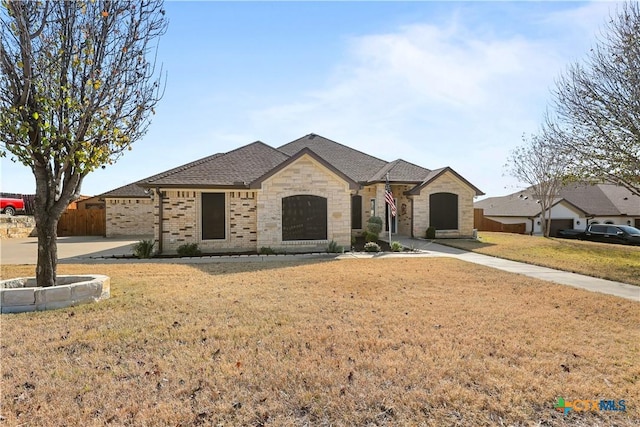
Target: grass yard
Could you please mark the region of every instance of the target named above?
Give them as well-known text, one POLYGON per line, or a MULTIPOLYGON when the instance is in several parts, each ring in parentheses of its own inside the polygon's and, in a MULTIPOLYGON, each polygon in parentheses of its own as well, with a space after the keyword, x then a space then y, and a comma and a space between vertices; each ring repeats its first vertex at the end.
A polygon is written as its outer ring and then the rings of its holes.
POLYGON ((479 241, 460 239, 438 239, 437 242, 475 252, 507 259, 603 278, 640 286, 640 247, 554 238, 547 238, 536 236, 491 232, 479 232, 479 241))
MULTIPOLYGON (((466 426, 523 425, 564 426, 636 426, 640 424, 640 304, 631 301, 552 284, 451 259, 407 258, 310 262, 304 263, 59 265, 59 274, 101 273, 112 277, 112 298, 101 303, 45 312, 1 316, 2 400, 0 425, 51 426, 195 426, 199 425, 294 426, 304 425, 363 426, 385 425, 466 426), (560 396, 567 400, 626 400, 626 412, 598 411, 561 413, 552 408, 560 396)), ((2 278, 33 275, 33 266, 1 266, 2 278)))

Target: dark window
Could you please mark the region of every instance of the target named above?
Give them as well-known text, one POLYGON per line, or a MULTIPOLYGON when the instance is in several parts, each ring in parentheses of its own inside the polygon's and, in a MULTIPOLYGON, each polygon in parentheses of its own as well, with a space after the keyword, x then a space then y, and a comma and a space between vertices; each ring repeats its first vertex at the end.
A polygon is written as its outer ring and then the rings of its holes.
POLYGON ((319 196, 303 195, 289 196, 282 199, 282 241, 301 240, 327 240, 327 199, 319 196))
POLYGON ((430 226, 434 227, 437 230, 454 230, 458 229, 458 195, 450 193, 436 193, 430 195, 430 226))
POLYGON ((202 240, 217 239, 225 239, 225 193, 202 193, 202 240))
POLYGON ((352 229, 362 229, 362 196, 358 195, 354 195, 351 199, 352 229))

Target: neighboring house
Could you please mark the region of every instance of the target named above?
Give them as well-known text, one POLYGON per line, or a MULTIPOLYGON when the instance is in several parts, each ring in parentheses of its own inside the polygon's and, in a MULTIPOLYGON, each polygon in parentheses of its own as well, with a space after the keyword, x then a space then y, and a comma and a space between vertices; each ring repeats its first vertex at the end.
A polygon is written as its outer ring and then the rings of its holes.
POLYGON ((315 134, 310 134, 276 149, 258 141, 228 152, 207 157, 134 183, 140 190, 131 189, 127 186, 104 194, 107 212, 107 235, 132 229, 129 225, 138 222, 151 223, 159 252, 172 252, 184 243, 197 243, 203 252, 244 252, 257 251, 264 247, 287 252, 324 250, 332 240, 342 246, 350 247, 352 236, 363 231, 370 216, 380 216, 384 222, 384 229, 404 235, 423 237, 428 226, 435 226, 438 236, 467 237, 473 236, 473 199, 483 193, 449 167, 432 171, 403 160, 387 162, 315 134), (397 216, 388 224, 384 194, 387 173, 398 211, 397 216), (136 200, 139 206, 143 201, 152 200, 151 211, 144 211, 145 221, 132 221, 127 215, 136 200))
MULTIPOLYGON (((634 195, 626 188, 610 184, 591 184, 573 183, 561 188, 550 211, 551 223, 551 231, 550 235, 555 236, 558 230, 565 229, 585 229, 588 223, 602 223, 631 225, 640 228, 640 197, 634 195)), ((488 198, 474 203, 475 208, 483 209, 485 217, 506 224, 524 223, 526 227, 526 232, 532 234, 542 234, 541 209, 531 188, 505 196, 488 198)))

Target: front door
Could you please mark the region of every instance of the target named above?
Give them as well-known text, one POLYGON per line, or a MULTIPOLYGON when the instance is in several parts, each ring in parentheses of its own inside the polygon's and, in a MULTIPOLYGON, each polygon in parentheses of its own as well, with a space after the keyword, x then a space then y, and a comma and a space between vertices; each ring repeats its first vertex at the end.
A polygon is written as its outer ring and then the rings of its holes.
MULTIPOLYGON (((389 232, 389 225, 388 220, 390 215, 389 212, 389 204, 385 202, 385 231, 389 232)), ((396 233, 397 225, 397 220, 398 216, 396 211, 396 215, 395 217, 391 216, 391 231, 392 233, 396 233)), ((394 202, 397 207, 397 199, 394 199, 394 202)))

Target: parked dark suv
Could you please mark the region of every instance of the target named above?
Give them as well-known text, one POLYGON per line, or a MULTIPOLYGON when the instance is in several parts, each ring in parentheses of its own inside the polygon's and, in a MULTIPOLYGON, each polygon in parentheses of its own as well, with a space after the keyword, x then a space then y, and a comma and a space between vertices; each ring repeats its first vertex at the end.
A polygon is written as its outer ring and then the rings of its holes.
POLYGON ((579 238, 585 240, 609 243, 640 245, 640 230, 631 226, 623 225, 599 224, 591 224, 588 228, 579 238))

